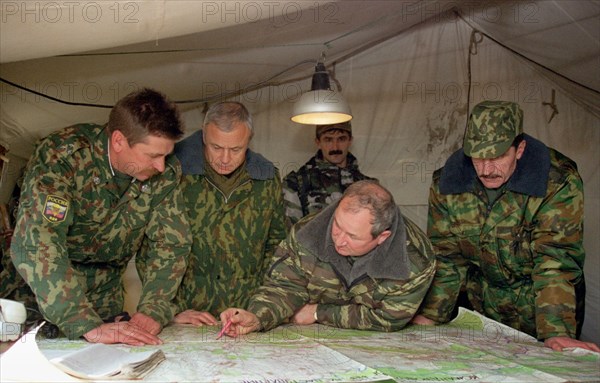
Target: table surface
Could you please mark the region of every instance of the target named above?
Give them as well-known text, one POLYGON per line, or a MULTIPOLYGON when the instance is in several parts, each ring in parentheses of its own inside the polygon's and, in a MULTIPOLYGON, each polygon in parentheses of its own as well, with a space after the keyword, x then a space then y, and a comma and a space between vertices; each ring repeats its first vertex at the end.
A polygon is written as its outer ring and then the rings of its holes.
MULTIPOLYGON (((411 326, 399 332, 389 333, 339 329, 316 324, 309 326, 284 325, 266 333, 255 333, 235 339, 226 337, 216 340, 216 336, 220 328, 216 326, 195 327, 183 325, 167 326, 160 335, 164 342, 160 347, 168 358, 145 377, 143 381, 168 382, 210 381, 215 382, 367 382, 383 381, 412 382, 579 382, 600 381, 600 354, 578 349, 561 352, 552 351, 527 335, 488 319, 468 310, 461 310, 457 319, 447 325, 437 326, 411 326)), ((88 346, 84 341, 69 341, 65 339, 47 340, 38 338, 37 345, 44 356, 50 358, 88 346)), ((152 346, 133 347, 113 346, 133 352, 157 348, 152 346)))

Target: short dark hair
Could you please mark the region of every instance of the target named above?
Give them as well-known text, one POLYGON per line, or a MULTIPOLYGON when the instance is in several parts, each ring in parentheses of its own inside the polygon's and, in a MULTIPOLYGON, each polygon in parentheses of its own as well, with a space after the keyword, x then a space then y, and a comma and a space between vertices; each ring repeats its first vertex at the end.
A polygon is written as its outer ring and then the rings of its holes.
POLYGON ((203 124, 203 128, 212 123, 216 125, 221 131, 228 132, 232 131, 232 124, 238 122, 246 124, 246 125, 250 131, 250 138, 252 138, 254 133, 252 117, 248 110, 242 103, 231 101, 226 101, 224 102, 220 102, 211 106, 206 113, 203 124))
POLYGON ((119 130, 127 139, 130 146, 143 141, 148 135, 152 135, 176 140, 182 137, 184 133, 183 125, 181 121, 179 112, 175 104, 169 101, 165 95, 157 91, 147 88, 133 92, 122 98, 117 103, 112 109, 109 116, 108 129, 110 133, 119 130))
POLYGON ((516 148, 517 148, 522 141, 524 141, 524 133, 520 133, 522 134, 517 135, 514 139, 511 145, 512 146, 516 148))
POLYGON ((392 194, 376 180, 361 180, 350 185, 344 192, 342 199, 351 198, 351 197, 356 199, 348 205, 347 210, 353 212, 357 212, 361 209, 368 209, 373 217, 371 233, 372 237, 375 238, 384 231, 389 229, 393 222, 397 208, 392 194))

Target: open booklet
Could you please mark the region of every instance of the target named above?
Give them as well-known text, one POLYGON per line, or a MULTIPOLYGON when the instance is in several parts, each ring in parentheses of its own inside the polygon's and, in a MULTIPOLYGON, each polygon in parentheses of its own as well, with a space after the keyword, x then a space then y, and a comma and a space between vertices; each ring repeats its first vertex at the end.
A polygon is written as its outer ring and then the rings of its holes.
POLYGON ((103 344, 94 344, 84 348, 62 356, 49 360, 65 372, 76 377, 92 380, 125 379, 140 379, 166 359, 162 350, 157 350, 141 352, 129 352, 103 344))

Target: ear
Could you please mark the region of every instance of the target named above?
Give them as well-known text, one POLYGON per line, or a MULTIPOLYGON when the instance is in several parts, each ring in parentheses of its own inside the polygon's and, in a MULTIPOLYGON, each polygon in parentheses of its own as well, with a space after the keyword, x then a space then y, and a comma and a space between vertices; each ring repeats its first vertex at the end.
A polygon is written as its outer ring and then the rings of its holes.
POLYGON ((391 231, 390 230, 386 230, 379 234, 379 235, 377 238, 377 244, 380 245, 391 235, 391 231))
POLYGON ((524 140, 520 142, 516 150, 516 159, 519 160, 522 156, 524 152, 526 145, 526 141, 524 140))
POLYGON ((115 152, 119 153, 124 149, 129 146, 127 139, 120 131, 121 130, 116 130, 112 132, 111 137, 111 146, 114 150, 115 152))
POLYGON ((320 139, 319 138, 315 138, 315 144, 318 148, 320 141, 320 139))

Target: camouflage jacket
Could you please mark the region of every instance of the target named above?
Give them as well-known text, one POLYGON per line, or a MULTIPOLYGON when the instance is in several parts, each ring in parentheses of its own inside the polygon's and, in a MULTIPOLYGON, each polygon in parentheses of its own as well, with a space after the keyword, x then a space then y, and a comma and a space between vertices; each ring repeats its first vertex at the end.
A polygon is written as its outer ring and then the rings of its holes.
POLYGON ((137 310, 165 325, 172 317, 170 302, 184 273, 190 246, 190 239, 183 211, 182 194, 177 187, 181 174, 180 165, 173 156, 167 157, 166 171, 143 182, 133 181, 120 196, 110 170, 108 155, 108 136, 105 128, 94 125, 76 125, 50 135, 39 144, 29 162, 23 184, 18 215, 10 251, 13 262, 36 296, 39 307, 45 318, 56 325, 70 338, 77 338, 123 310, 123 292, 122 277, 128 263, 142 245, 147 248, 144 257, 136 257, 142 282, 141 296, 137 310))
POLYGON ((189 265, 175 301, 177 313, 187 309, 206 311, 216 315, 230 306, 246 307, 249 298, 261 283, 275 248, 286 235, 283 199, 279 174, 274 165, 259 154, 247 150, 245 163, 250 179, 225 196, 204 174, 205 159, 201 131, 178 143, 175 153, 181 161, 184 173, 182 184, 186 207, 189 217, 193 242, 189 265))
POLYGON ((347 166, 342 168, 330 163, 324 159, 321 150, 297 171, 290 172, 283 180, 283 187, 286 210, 286 215, 292 225, 303 217, 311 213, 317 212, 340 198, 347 187, 357 181, 371 178, 362 174, 359 170, 356 158, 349 152, 347 158, 347 166))
POLYGON ((355 259, 351 266, 347 257, 340 256, 335 250, 331 237, 331 224, 337 203, 333 203, 319 214, 306 217, 293 227, 287 239, 280 244, 264 284, 251 299, 248 310, 256 314, 264 330, 270 329, 283 322, 306 304, 317 304, 317 322, 335 327, 382 331, 395 331, 404 327, 415 314, 427 291, 435 273, 435 259, 432 246, 423 232, 413 223, 401 215, 399 209, 389 238, 369 253, 355 259))
POLYGON ((487 200, 487 195, 477 177, 470 159, 460 149, 450 157, 443 168, 434 173, 429 202, 428 233, 438 255, 438 270, 421 312, 426 316, 441 323, 449 320, 460 290, 465 288, 470 302, 476 310, 493 319, 542 339, 555 336, 575 337, 582 324, 585 286, 583 272, 584 257, 583 240, 583 185, 574 162, 526 134, 527 145, 523 157, 518 161, 516 170, 495 202, 487 200))

